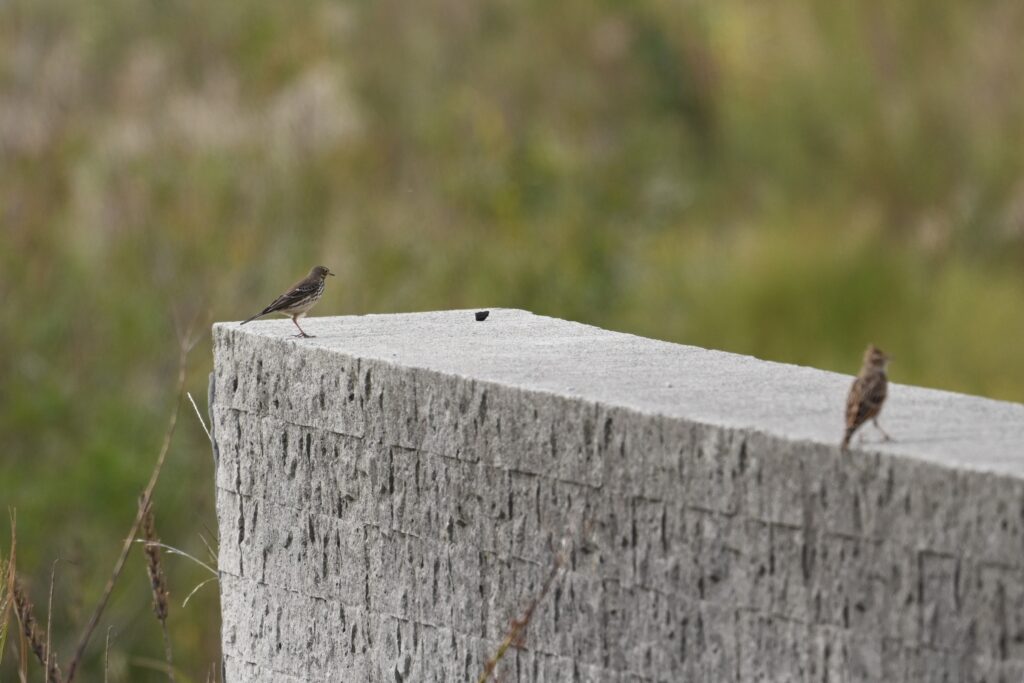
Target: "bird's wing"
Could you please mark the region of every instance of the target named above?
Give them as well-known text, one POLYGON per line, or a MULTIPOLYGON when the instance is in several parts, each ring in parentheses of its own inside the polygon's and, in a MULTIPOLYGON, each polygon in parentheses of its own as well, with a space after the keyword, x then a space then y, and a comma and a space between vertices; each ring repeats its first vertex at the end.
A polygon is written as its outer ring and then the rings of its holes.
POLYGON ((277 311, 290 309, 310 296, 316 293, 320 285, 319 281, 314 278, 307 277, 294 285, 276 299, 259 313, 244 322, 248 322, 255 319, 277 311))
POLYGON ((878 415, 887 394, 887 379, 883 373, 872 373, 865 376, 859 376, 855 381, 848 398, 847 407, 847 428, 854 428, 878 415))
POLYGON ((287 310, 299 304, 311 296, 316 294, 320 284, 317 280, 311 280, 307 279, 299 282, 283 294, 276 299, 261 312, 262 315, 281 310, 287 310))
POLYGON ((863 390, 863 378, 859 376, 854 381, 848 395, 846 409, 846 425, 848 429, 853 429, 863 422, 863 419, 859 419, 859 414, 862 402, 863 390))
POLYGON ((878 415, 887 396, 887 379, 884 373, 876 373, 871 376, 869 383, 867 382, 864 401, 867 405, 868 414, 865 419, 869 419, 878 415))

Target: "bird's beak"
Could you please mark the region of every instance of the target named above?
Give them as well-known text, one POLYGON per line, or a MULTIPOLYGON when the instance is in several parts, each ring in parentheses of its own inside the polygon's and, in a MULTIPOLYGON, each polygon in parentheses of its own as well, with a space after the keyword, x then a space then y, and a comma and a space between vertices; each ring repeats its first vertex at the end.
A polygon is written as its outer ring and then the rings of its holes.
POLYGON ((328 270, 327 274, 331 276, 335 276, 336 275, 332 272, 328 270))

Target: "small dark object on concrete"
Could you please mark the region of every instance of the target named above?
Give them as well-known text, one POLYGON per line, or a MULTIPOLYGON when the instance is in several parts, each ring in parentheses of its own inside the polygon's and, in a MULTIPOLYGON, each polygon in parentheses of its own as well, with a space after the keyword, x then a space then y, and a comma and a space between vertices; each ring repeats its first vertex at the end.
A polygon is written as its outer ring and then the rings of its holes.
POLYGON ((475 317, 476 321, 482 321, 486 320, 489 314, 489 310, 483 310, 475 312, 475 317))

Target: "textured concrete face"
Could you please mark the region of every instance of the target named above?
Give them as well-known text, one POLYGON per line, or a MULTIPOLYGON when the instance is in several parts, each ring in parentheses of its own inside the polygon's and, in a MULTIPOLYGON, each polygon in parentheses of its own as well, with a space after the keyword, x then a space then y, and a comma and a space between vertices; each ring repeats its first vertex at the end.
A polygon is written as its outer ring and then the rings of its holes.
POLYGON ((842 457, 837 447, 850 377, 646 339, 500 308, 478 323, 471 311, 313 319, 303 324, 317 339, 291 339, 289 321, 217 324, 211 404, 215 428, 224 657, 227 681, 475 681, 515 621, 537 600, 525 637, 496 668, 500 681, 1024 681, 1024 406, 895 385, 881 419, 898 443, 882 445, 867 427, 868 442, 842 457))

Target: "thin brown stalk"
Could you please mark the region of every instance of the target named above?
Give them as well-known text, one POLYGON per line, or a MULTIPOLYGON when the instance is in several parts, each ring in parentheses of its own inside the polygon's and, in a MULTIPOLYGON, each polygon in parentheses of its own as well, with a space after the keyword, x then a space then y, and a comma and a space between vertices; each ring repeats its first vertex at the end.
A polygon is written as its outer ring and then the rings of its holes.
POLYGON ((509 648, 513 646, 519 647, 523 643, 527 629, 537 607, 546 597, 565 562, 565 557, 560 553, 556 553, 554 557, 548 574, 539 593, 531 600, 522 616, 512 620, 506 635, 495 654, 487 661, 477 683, 486 683, 509 648))
POLYGON ((47 616, 46 637, 46 642, 45 651, 47 655, 47 660, 44 666, 48 671, 52 660, 54 666, 57 666, 56 657, 52 655, 51 646, 52 601, 56 567, 59 559, 53 562, 51 570, 51 578, 49 588, 47 616))
POLYGON ((103 661, 104 683, 108 683, 109 661, 110 637, 110 633, 113 627, 108 627, 106 635, 103 661))
MULTIPOLYGON (((11 543, 6 574, 7 606, 5 621, 5 629, 10 614, 15 611, 14 596, 15 590, 17 546, 16 541, 16 512, 13 508, 9 512, 11 531, 11 543)), ((22 630, 18 629, 16 634, 17 642, 16 654, 18 655, 18 663, 17 670, 19 681, 27 683, 28 673, 28 642, 22 630)))
POLYGON ((176 428, 184 393, 188 353, 200 337, 190 339, 186 337, 180 344, 178 371, 174 404, 153 471, 141 497, 142 502, 123 544, 121 551, 99 600, 76 646, 75 651, 68 668, 67 683, 74 681, 89 641, 109 601, 114 587, 122 572, 128 555, 141 525, 144 511, 149 506, 176 428))
POLYGON ((0 664, 2 664, 3 657, 6 646, 6 640, 9 621, 9 606, 10 602, 5 577, 5 573, 6 569, 3 563, 2 555, 0 555, 0 664))
POLYGON ((18 660, 19 664, 18 669, 19 680, 23 683, 28 683, 28 669, 30 657, 28 653, 29 651, 29 644, 23 632, 18 628, 18 639, 19 643, 18 656, 18 660))
POLYGON ((13 559, 14 549, 13 516, 12 523, 11 557, 8 563, 4 563, 2 554, 0 554, 0 664, 2 664, 5 651, 10 619, 11 599, 11 584, 8 579, 13 576, 13 559))
MULTIPOLYGON (((486 683, 494 673, 500 661, 510 647, 522 647, 525 640, 526 633, 535 611, 550 591, 555 581, 567 563, 572 549, 572 538, 566 535, 561 542, 561 548, 557 551, 552 548, 553 556, 551 566, 540 591, 528 604, 522 616, 512 620, 509 629, 494 655, 485 664, 484 669, 479 678, 477 683, 486 683)), ((584 517, 578 540, 584 548, 590 546, 594 519, 584 517)))

